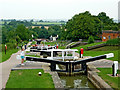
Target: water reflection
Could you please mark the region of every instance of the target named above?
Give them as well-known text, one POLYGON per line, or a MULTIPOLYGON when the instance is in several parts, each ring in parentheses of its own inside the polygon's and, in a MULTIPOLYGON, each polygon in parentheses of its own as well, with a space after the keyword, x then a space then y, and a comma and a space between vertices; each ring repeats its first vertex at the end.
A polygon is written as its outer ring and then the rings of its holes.
MULTIPOLYGON (((87 88, 90 89, 95 88, 93 84, 89 81, 85 75, 78 75, 80 76, 76 75, 78 76, 60 76, 61 80, 62 83, 65 88, 87 88)), ((73 89, 69 89, 71 90, 73 89)))

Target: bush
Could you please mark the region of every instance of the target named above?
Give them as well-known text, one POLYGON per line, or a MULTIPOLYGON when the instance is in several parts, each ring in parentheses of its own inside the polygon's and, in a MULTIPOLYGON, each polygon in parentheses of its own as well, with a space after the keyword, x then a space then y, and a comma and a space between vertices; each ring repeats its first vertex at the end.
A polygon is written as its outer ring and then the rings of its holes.
POLYGON ((89 36, 88 41, 89 44, 94 43, 94 39, 93 36, 89 36))
POLYGON ((120 39, 118 38, 114 39, 112 39, 107 41, 106 44, 109 45, 119 45, 120 43, 120 39))

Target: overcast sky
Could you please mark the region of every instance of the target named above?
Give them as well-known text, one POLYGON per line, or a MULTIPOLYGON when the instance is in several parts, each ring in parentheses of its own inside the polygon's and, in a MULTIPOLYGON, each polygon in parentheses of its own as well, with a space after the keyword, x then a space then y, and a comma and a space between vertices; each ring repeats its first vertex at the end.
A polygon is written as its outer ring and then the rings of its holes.
POLYGON ((101 12, 106 12, 109 17, 110 15, 110 18, 118 19, 118 1, 120 0, 0 0, 0 18, 3 19, 68 19, 72 18, 75 14, 81 13, 86 11, 90 11, 90 13, 94 15, 98 15, 101 12))

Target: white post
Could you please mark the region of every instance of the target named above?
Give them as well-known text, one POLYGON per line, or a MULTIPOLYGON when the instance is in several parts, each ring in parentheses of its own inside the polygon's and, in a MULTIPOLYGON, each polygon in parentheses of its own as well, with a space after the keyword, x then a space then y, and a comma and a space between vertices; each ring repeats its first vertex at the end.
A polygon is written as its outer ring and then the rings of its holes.
POLYGON ((113 66, 113 76, 117 76, 118 65, 118 61, 114 61, 113 66))
POLYGON ((53 60, 53 51, 51 51, 51 57, 53 60))
POLYGON ((62 56, 64 62, 64 51, 62 51, 62 56))
POLYGON ((41 46, 41 50, 43 50, 43 46, 41 46))
POLYGON ((73 55, 71 56, 75 57, 75 51, 73 51, 73 55))
POLYGON ((73 56, 72 54, 74 61, 75 59, 75 51, 73 51, 73 56))

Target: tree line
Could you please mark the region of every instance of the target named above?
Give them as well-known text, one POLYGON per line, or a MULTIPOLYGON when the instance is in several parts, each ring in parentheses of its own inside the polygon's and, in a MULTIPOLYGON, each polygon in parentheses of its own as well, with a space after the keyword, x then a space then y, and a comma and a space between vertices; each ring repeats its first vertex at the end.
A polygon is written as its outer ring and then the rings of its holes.
POLYGON ((18 21, 13 19, 14 20, 9 21, 9 23, 6 22, 2 27, 2 42, 3 44, 8 43, 16 43, 16 44, 23 41, 28 41, 29 39, 44 38, 49 39, 50 36, 59 36, 59 39, 64 40, 69 40, 78 41, 80 39, 87 39, 91 36, 93 36, 94 39, 100 39, 99 35, 102 34, 102 30, 119 30, 120 26, 120 23, 114 23, 112 18, 108 17, 105 12, 102 12, 97 15, 91 15, 91 13, 87 11, 86 12, 77 14, 75 15, 69 20, 67 22, 65 25, 55 25, 49 26, 48 30, 42 26, 41 28, 37 27, 33 28, 31 27, 33 26, 32 21, 28 21, 26 20, 22 21, 18 21), (31 36, 33 35, 34 37, 31 36))
POLYGON ((93 15, 90 15, 92 14, 88 11, 85 11, 87 12, 77 14, 75 15, 69 20, 68 21, 64 27, 65 29, 66 30, 61 32, 63 33, 62 36, 63 34, 62 38, 65 39, 76 41, 80 39, 87 39, 91 36, 93 36, 95 40, 96 39, 100 39, 99 35, 102 34, 102 30, 117 30, 115 31, 119 30, 119 27, 118 26, 120 23, 118 24, 119 23, 115 23, 112 21, 114 20, 105 14, 107 13, 103 12, 99 13, 97 16, 93 15))
POLYGON ((57 25, 51 26, 49 26, 48 31, 43 25, 40 29, 39 27, 32 28, 32 25, 29 24, 29 26, 27 22, 27 24, 22 24, 21 21, 15 21, 17 22, 13 21, 9 22, 11 23, 2 26, 2 42, 3 44, 8 43, 16 43, 16 44, 23 41, 26 41, 38 38, 44 38, 49 39, 50 36, 53 35, 51 36, 55 36, 59 35, 60 37, 61 30, 61 26, 57 25), (31 36, 33 35, 34 37, 31 36))

